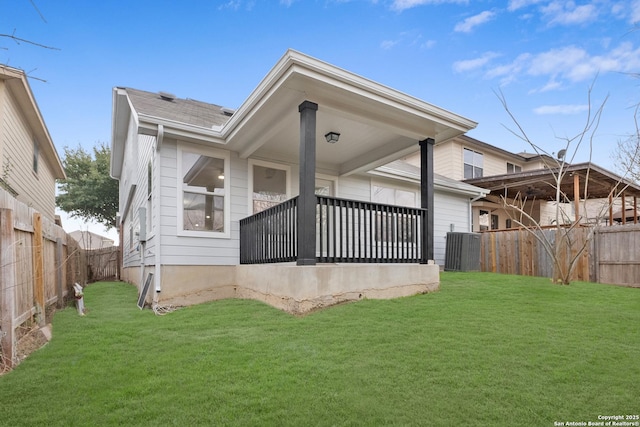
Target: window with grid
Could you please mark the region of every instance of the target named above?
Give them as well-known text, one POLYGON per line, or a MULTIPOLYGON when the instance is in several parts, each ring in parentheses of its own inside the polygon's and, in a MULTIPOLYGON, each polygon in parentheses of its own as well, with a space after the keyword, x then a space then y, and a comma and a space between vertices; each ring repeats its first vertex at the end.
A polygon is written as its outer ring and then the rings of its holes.
POLYGON ((465 148, 463 153, 464 173, 464 179, 479 178, 483 176, 483 154, 469 149, 465 148))

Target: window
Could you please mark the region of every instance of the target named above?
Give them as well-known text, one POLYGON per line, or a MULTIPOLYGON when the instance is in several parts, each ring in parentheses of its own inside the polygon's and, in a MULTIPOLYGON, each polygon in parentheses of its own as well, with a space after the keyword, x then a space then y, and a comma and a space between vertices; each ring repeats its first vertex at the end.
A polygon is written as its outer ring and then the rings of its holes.
POLYGON ((483 176, 483 154, 469 149, 465 148, 463 153, 464 173, 464 179, 479 178, 483 176))
POLYGON ((204 237, 229 237, 230 219, 229 221, 228 172, 229 154, 224 152, 201 152, 194 150, 181 149, 178 157, 179 173, 179 191, 182 207, 179 211, 178 219, 182 234, 204 237))
POLYGON ((39 149, 39 146, 36 140, 33 143, 33 172, 37 174, 38 172, 39 149))
MULTIPOLYGON (((379 242, 395 241, 400 242, 413 242, 415 238, 413 231, 416 225, 412 217, 388 212, 382 212, 377 215, 376 221, 375 240, 379 242)), ((416 207, 416 192, 374 185, 373 187, 372 202, 377 203, 397 206, 410 207, 416 207)))
POLYGON ((492 230, 496 230, 499 229, 499 216, 497 215, 491 215, 491 228, 492 230))
POLYGON ((251 162, 252 180, 252 213, 254 214, 262 211, 285 201, 288 199, 288 169, 284 167, 260 162, 251 162))
POLYGON ((508 229, 512 228, 512 220, 510 219, 506 219, 506 228, 508 229))
POLYGON ((489 230, 489 212, 485 210, 480 210, 479 213, 479 230, 482 231, 489 230))
POLYGON ((521 166, 520 166, 507 162, 507 173, 509 174, 514 173, 518 173, 522 172, 522 170, 521 166))

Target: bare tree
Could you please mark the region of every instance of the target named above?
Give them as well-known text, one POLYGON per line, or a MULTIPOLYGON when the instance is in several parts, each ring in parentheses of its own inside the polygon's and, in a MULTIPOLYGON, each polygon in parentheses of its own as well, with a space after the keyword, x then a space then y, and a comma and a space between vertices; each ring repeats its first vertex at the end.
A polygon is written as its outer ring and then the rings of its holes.
MULTIPOLYGON (((588 144, 590 166, 593 150, 593 140, 598 128, 607 97, 594 112, 591 97, 593 86, 588 89, 588 112, 584 126, 578 134, 572 137, 556 137, 563 142, 563 148, 554 156, 532 141, 509 108, 505 96, 500 92, 496 93, 502 105, 515 125, 517 130, 507 129, 518 138, 530 145, 541 158, 553 177, 551 185, 555 191, 555 218, 552 223, 552 233, 544 232, 550 228, 542 226, 541 219, 535 219, 531 212, 532 200, 527 194, 518 193, 514 198, 508 198, 503 195, 499 199, 507 213, 515 223, 531 234, 541 245, 553 263, 553 282, 568 285, 579 261, 589 246, 597 228, 610 206, 612 200, 618 198, 627 187, 623 180, 610 192, 607 202, 604 202, 596 216, 594 225, 589 227, 586 237, 578 239, 574 230, 582 225, 581 220, 575 221, 569 216, 563 206, 572 199, 562 191, 561 185, 568 173, 568 168, 575 158, 581 146, 588 144)), ((586 202, 588 198, 588 192, 590 168, 588 168, 582 197, 583 211, 586 212, 586 202)))

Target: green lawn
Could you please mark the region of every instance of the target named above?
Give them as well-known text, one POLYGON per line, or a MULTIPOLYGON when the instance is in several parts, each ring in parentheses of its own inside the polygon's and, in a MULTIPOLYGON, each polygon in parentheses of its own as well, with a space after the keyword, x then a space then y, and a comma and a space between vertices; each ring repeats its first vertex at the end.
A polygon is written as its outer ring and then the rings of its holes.
POLYGON ((136 288, 122 283, 97 283, 84 290, 88 315, 80 318, 73 307, 56 313, 53 321, 53 340, 0 380, 0 425, 14 426, 165 425, 206 425, 375 426, 380 425, 477 426, 553 426, 555 421, 598 421, 598 415, 640 414, 640 290, 579 282, 568 286, 553 285, 547 279, 478 273, 443 273, 440 292, 386 301, 367 300, 333 307, 298 318, 251 300, 228 300, 189 307, 161 317, 136 307, 136 288))

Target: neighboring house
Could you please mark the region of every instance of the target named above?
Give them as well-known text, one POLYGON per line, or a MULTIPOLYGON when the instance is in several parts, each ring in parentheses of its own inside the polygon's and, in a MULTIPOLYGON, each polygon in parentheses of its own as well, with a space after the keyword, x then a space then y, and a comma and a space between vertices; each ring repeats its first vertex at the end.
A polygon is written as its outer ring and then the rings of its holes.
POLYGON ((226 297, 248 297, 262 300, 284 309, 299 312, 343 300, 407 295, 438 288, 439 268, 432 260, 442 261, 444 230, 469 231, 469 201, 487 194, 481 189, 433 174, 433 146, 476 127, 470 120, 290 49, 236 111, 189 99, 181 99, 165 92, 153 93, 128 88, 114 87, 111 175, 120 182, 120 224, 123 249, 123 278, 140 286, 148 281, 154 304, 184 304, 226 297), (420 168, 391 163, 420 151, 420 168))
POLYGON ((51 221, 55 221, 55 180, 66 178, 61 162, 32 92, 24 71, 0 64, 0 186, 18 200, 32 207, 51 221))
MULTIPOLYGON (((493 227, 493 217, 507 217, 508 221, 519 213, 513 211, 507 212, 503 207, 503 198, 512 201, 518 199, 522 201, 526 199, 525 211, 527 215, 521 218, 524 225, 534 225, 533 221, 542 226, 552 226, 559 222, 563 224, 575 223, 612 225, 616 223, 637 222, 638 218, 633 215, 633 209, 638 209, 638 197, 640 197, 640 186, 593 163, 564 164, 564 172, 559 189, 563 201, 557 211, 556 177, 557 169, 548 168, 516 173, 490 176, 465 180, 467 183, 485 188, 492 193, 483 201, 479 209, 487 209, 492 218, 492 229, 500 229, 504 227, 493 227), (621 214, 622 208, 630 214, 625 216, 621 214)), ((517 227, 515 221, 507 224, 506 228, 517 227)))
POLYGON ((77 230, 68 234, 77 241, 82 249, 89 250, 100 249, 114 246, 114 241, 108 238, 86 230, 77 230))
MULTIPOLYGON (((560 222, 570 223, 576 220, 585 223, 592 223, 596 221, 611 223, 617 216, 622 223, 622 216, 619 212, 623 203, 622 197, 614 197, 610 203, 607 196, 616 187, 627 186, 625 194, 629 197, 624 203, 627 209, 633 209, 633 198, 637 193, 637 186, 611 172, 592 164, 565 165, 568 171, 562 185, 562 193, 567 196, 559 203, 560 209, 556 209, 555 185, 552 173, 559 165, 560 159, 533 153, 512 153, 462 134, 434 146, 434 172, 439 174, 486 189, 491 194, 473 201, 472 216, 473 231, 499 230, 519 227, 515 219, 521 220, 526 224, 532 223, 513 210, 504 209, 502 197, 512 199, 518 194, 521 199, 526 201, 525 212, 541 226, 553 226, 556 222, 556 212, 560 212, 560 222), (588 186, 587 202, 583 202, 587 172, 591 173, 588 186), (582 193, 574 196, 575 187, 581 189, 582 193), (578 176, 581 183, 576 187, 574 181, 578 176)), ((414 154, 404 159, 408 163, 419 167, 419 156, 414 154)), ((627 216, 633 218, 632 213, 627 216)))

